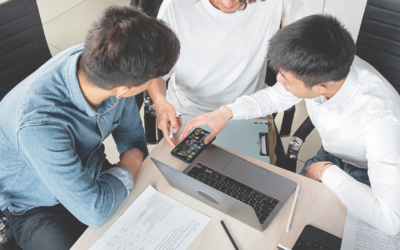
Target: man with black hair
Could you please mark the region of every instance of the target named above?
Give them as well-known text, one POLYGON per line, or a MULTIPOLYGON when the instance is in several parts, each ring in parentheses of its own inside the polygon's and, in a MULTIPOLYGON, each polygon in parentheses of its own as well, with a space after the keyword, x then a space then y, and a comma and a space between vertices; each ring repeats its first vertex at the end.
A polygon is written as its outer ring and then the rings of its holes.
POLYGON ((88 226, 99 227, 112 215, 123 199, 128 196, 133 187, 133 177, 140 167, 148 152, 142 124, 135 102, 134 95, 145 90, 151 85, 154 78, 167 74, 176 62, 179 54, 180 44, 174 33, 163 22, 147 16, 136 8, 111 6, 103 11, 96 22, 90 28, 84 44, 71 47, 54 57, 10 91, 0 103, 0 108, 3 112, 0 121, 0 208, 5 214, 11 225, 10 229, 20 247, 24 249, 69 249, 88 226), (104 151, 103 140, 112 133, 120 154, 119 164, 111 165, 107 160, 104 151))
POLYGON ((194 126, 209 125, 212 131, 206 140, 206 144, 224 128, 227 121, 231 119, 247 119, 259 117, 276 112, 280 112, 305 99, 308 113, 322 140, 322 147, 316 156, 306 161, 302 174, 315 180, 321 181, 334 192, 350 211, 379 230, 391 235, 397 235, 400 229, 400 96, 390 83, 375 69, 366 62, 355 56, 355 44, 347 30, 332 16, 314 15, 305 18, 283 28, 271 39, 268 52, 269 63, 278 73, 278 82, 272 87, 260 91, 250 96, 239 97, 233 104, 222 107, 218 110, 198 117, 187 122, 181 134, 183 139, 194 126))

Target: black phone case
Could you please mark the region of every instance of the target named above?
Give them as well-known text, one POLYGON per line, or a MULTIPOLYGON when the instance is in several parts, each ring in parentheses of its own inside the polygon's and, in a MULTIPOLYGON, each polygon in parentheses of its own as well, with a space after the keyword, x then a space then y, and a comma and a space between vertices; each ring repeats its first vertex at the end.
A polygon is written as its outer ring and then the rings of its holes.
POLYGON ((194 133, 195 130, 200 129, 204 131, 205 132, 210 134, 210 132, 199 127, 197 127, 192 130, 187 137, 186 137, 171 151, 171 155, 187 163, 190 163, 200 155, 206 147, 212 143, 216 138, 216 137, 210 142, 204 146, 199 150, 197 155, 194 157, 190 159, 192 160, 187 160, 187 158, 183 158, 183 157, 173 152, 175 149, 176 148, 184 144, 185 144, 185 142, 192 133, 194 133))

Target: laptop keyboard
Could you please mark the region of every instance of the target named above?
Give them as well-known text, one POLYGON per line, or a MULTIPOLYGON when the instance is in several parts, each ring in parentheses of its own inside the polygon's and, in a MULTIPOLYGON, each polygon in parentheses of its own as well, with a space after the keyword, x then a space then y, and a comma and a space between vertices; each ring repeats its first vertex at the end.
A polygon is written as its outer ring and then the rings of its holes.
POLYGON ((330 250, 330 249, 320 245, 310 240, 300 236, 296 242, 292 250, 330 250))
POLYGON ((196 163, 193 168, 186 174, 220 191, 253 207, 255 211, 260 223, 263 224, 268 217, 279 202, 278 200, 273 198, 250 187, 225 175, 213 169, 212 169, 201 163, 196 163))

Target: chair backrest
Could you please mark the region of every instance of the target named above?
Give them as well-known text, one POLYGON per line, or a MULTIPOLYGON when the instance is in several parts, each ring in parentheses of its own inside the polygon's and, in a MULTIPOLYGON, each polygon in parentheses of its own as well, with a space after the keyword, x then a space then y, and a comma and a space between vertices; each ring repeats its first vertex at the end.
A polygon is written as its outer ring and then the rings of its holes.
POLYGON ((32 73, 52 57, 46 40, 37 5, 36 0, 9 0, 0 4, 0 100, 16 85, 32 73))
POLYGON ((359 35, 356 44, 357 50, 356 54, 361 58, 369 63, 381 73, 394 87, 400 93, 400 0, 368 0, 360 29, 359 35))

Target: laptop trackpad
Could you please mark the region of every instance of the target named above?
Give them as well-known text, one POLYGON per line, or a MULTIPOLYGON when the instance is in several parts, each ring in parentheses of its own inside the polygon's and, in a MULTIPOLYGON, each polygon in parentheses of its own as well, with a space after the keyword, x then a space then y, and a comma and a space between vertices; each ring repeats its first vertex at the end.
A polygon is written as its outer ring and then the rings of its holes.
POLYGON ((256 189, 259 185, 265 178, 268 175, 269 171, 237 157, 235 157, 223 168, 222 173, 223 173, 249 186, 256 189))

